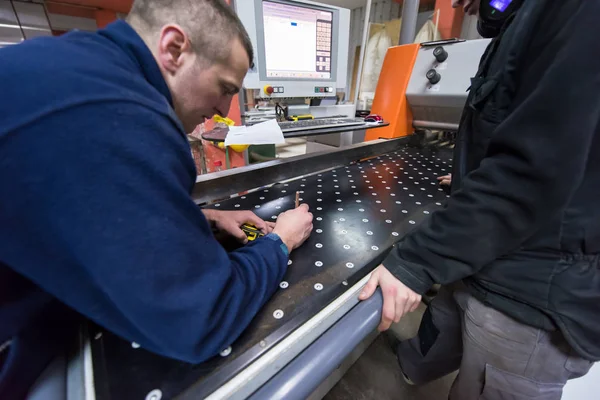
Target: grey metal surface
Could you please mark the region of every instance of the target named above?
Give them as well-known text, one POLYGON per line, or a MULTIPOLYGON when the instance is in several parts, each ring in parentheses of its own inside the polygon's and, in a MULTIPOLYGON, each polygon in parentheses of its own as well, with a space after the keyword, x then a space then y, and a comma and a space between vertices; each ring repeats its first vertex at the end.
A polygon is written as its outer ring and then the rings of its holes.
POLYGON ((488 39, 482 39, 441 45, 448 52, 448 58, 440 64, 432 53, 437 46, 422 47, 419 51, 406 93, 407 99, 412 111, 414 120, 427 127, 434 127, 434 124, 440 124, 441 129, 446 129, 447 124, 458 125, 470 86, 470 80, 475 74, 481 57, 489 43, 488 39), (426 75, 430 69, 435 69, 441 76, 441 81, 433 86, 427 79, 426 75))
POLYGON ((425 121, 415 120, 413 123, 413 127, 418 128, 424 128, 442 130, 458 131, 459 124, 451 123, 446 123, 429 121, 425 121))
POLYGON ((417 22, 419 7, 420 0, 404 0, 403 4, 402 13, 402 21, 399 42, 400 45, 413 43, 415 39, 417 22))
POLYGON ((325 153, 317 153, 295 157, 283 160, 281 159, 220 172, 199 176, 192 193, 193 200, 198 204, 208 203, 218 199, 226 198, 233 194, 269 185, 289 179, 346 164, 362 159, 393 151, 410 140, 409 137, 391 140, 380 140, 363 143, 325 153))
POLYGON ((383 301, 381 291, 378 289, 373 297, 366 301, 360 303, 356 306, 336 324, 297 357, 280 372, 250 397, 251 400, 275 399, 298 400, 306 399, 337 367, 377 326, 380 320, 383 301), (343 342, 339 339, 343 337, 343 342))

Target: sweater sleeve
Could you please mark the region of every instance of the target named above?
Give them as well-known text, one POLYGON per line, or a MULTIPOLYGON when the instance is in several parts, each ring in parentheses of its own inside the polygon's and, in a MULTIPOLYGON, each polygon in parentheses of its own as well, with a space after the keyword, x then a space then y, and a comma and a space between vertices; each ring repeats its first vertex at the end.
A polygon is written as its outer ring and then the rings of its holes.
POLYGON ((383 264, 399 279, 416 292, 423 293, 434 283, 447 284, 472 275, 488 263, 516 249, 547 220, 562 209, 582 180, 589 155, 589 150, 600 120, 600 73, 597 67, 596 56, 600 50, 598 22, 595 17, 600 10, 596 2, 581 2, 581 6, 556 36, 549 39, 539 54, 529 57, 530 62, 524 67, 512 111, 493 133, 486 156, 479 167, 464 178, 462 187, 449 199, 446 209, 435 214, 398 244, 383 264))
POLYGON ((87 317, 124 338, 139 343, 143 348, 166 356, 194 363, 204 361, 230 345, 242 332, 276 289, 287 268, 287 250, 277 235, 270 235, 228 254, 214 238, 209 225, 189 194, 195 180, 195 172, 186 139, 164 115, 132 103, 85 105, 55 113, 16 132, 4 147, 2 160, 4 189, 11 196, 3 196, 0 219, 12 233, 8 239, 10 249, 4 260, 11 268, 32 280, 43 289, 87 317))

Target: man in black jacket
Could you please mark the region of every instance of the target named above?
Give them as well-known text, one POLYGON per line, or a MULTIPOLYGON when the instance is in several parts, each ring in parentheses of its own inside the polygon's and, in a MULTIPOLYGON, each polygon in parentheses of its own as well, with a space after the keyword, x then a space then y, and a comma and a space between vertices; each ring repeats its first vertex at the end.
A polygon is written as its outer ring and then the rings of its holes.
MULTIPOLYGON (((497 35, 484 54, 461 120, 452 176, 452 194, 447 206, 402 240, 372 276, 360 297, 365 300, 381 285, 384 297, 382 331, 418 306, 422 295, 434 282, 446 285, 425 313, 417 338, 398 345, 398 358, 405 377, 420 385, 457 369, 461 370, 449 396, 453 399, 559 399, 566 381, 587 373, 594 361, 600 360, 600 156, 600 69, 596 58, 600 51, 600 2, 584 0, 513 0, 514 11, 496 30, 497 35)), ((483 9, 497 3, 487 0, 481 1, 480 32, 495 32, 485 25, 483 9)), ((467 11, 477 12, 479 1, 454 0, 454 5, 468 6, 467 11)))

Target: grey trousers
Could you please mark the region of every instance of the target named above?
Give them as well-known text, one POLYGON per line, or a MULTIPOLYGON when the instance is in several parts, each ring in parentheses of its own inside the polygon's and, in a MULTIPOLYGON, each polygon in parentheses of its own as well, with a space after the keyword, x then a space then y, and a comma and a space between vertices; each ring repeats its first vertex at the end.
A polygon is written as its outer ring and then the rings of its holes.
POLYGON ((551 332, 525 325, 485 305, 469 294, 461 284, 452 288, 442 288, 429 307, 422 320, 418 337, 402 342, 398 349, 398 360, 403 371, 415 384, 422 384, 442 377, 458 369, 459 373, 453 385, 449 396, 450 400, 560 400, 563 387, 568 380, 585 375, 594 363, 577 356, 559 331, 551 332))

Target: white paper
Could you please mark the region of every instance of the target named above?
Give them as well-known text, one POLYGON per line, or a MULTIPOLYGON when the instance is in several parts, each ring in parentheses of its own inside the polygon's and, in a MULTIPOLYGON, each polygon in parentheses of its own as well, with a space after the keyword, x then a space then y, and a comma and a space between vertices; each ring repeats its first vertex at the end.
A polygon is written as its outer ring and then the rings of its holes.
POLYGON ((225 139, 225 146, 236 145, 276 144, 285 143, 283 133, 276 121, 273 119, 268 121, 250 126, 235 126, 229 127, 229 131, 225 139))

